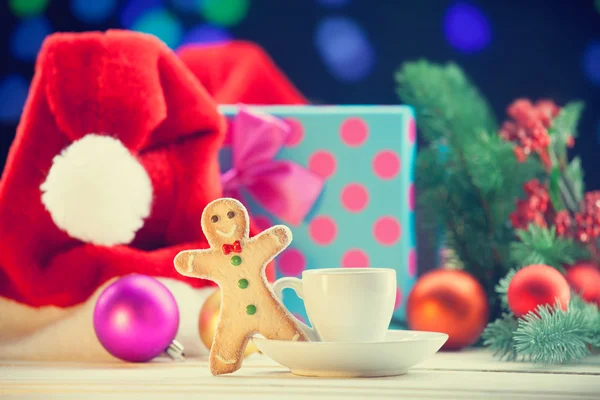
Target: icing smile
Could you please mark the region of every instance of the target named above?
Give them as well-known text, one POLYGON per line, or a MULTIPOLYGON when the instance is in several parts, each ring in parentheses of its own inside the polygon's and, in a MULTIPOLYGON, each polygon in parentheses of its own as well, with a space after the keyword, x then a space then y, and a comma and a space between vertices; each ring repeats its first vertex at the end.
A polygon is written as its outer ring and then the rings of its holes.
POLYGON ((234 224, 229 231, 230 232, 225 232, 218 229, 215 232, 221 236, 229 238, 229 237, 233 236, 235 232, 237 229, 237 224, 234 224))

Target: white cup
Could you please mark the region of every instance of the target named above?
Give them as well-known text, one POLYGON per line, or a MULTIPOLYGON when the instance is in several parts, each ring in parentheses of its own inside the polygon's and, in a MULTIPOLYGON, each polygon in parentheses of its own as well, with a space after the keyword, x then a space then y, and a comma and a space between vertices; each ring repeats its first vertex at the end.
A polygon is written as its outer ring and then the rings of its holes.
POLYGON ((394 269, 378 268, 335 268, 331 269, 321 269, 307 270, 302 273, 302 279, 288 277, 277 280, 273 285, 273 291, 281 301, 284 288, 293 289, 303 301, 313 329, 296 319, 296 322, 308 337, 310 341, 361 342, 377 342, 383 340, 390 324, 395 303, 396 289, 396 273, 394 269))

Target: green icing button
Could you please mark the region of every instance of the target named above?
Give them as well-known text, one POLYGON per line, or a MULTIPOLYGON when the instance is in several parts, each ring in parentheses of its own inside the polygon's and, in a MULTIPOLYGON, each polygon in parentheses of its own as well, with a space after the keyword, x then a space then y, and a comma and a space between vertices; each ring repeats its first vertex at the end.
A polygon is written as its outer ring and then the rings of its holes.
POLYGON ((238 282, 238 287, 242 289, 244 289, 248 287, 248 281, 245 279, 240 279, 238 282))
POLYGON ((246 313, 249 315, 254 315, 256 312, 256 306, 254 305, 248 305, 246 308, 246 313))
POLYGON ((242 260, 240 256, 236 255, 232 257, 231 257, 230 261, 233 266, 239 266, 241 264, 242 260))

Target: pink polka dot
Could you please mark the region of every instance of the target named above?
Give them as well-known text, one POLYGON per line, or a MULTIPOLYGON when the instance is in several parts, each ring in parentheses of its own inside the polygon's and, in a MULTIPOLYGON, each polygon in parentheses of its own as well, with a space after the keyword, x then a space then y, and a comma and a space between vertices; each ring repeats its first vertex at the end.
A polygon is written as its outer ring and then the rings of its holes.
POLYGON ((359 249, 351 249, 346 252, 342 257, 341 263, 342 267, 349 268, 362 268, 369 267, 369 259, 367 254, 363 251, 359 249))
POLYGON ((408 190, 408 202, 409 208, 412 212, 414 210, 415 206, 415 202, 414 185, 415 184, 411 183, 408 190))
POLYGON ((416 275, 417 271, 417 257, 415 249, 411 249, 408 254, 407 267, 409 276, 413 277, 416 275))
POLYGON ((300 276, 302 272, 306 266, 306 261, 305 257, 301 251, 294 248, 290 248, 281 253, 281 254, 277 259, 278 263, 278 267, 281 273, 286 276, 300 276))
POLYGON ((412 144, 415 142, 416 138, 416 124, 415 120, 411 118, 408 125, 408 138, 410 143, 412 144))
POLYGON ((337 226, 335 222, 331 217, 327 216, 317 216, 310 222, 308 230, 310 238, 316 243, 320 245, 327 245, 334 241, 336 237, 337 233, 337 226))
POLYGON ((400 289, 397 289, 396 294, 394 309, 395 310, 397 310, 400 306, 402 303, 402 293, 400 289))
POLYGON ((285 143, 285 147, 292 147, 296 146, 301 143, 304 137, 304 128, 302 124, 299 120, 292 118, 285 118, 284 120, 289 126, 290 132, 285 143))
POLYGON ((341 138, 343 142, 347 145, 351 147, 357 147, 363 144, 366 139, 368 135, 368 127, 364 120, 360 118, 356 117, 352 117, 347 119, 341 124, 340 131, 341 138))
POLYGON ((400 160, 398 156, 395 152, 388 150, 383 150, 376 154, 373 160, 373 168, 375 173, 379 178, 384 179, 390 179, 396 176, 400 169, 400 160))
POLYGON ((400 236, 401 232, 401 228, 399 222, 393 217, 389 216, 385 216, 378 219, 374 224, 373 231, 375 238, 380 244, 385 245, 391 245, 395 244, 398 240, 400 236))
POLYGON ((335 172, 336 166, 336 161, 335 157, 331 152, 324 150, 318 150, 313 153, 310 157, 308 162, 308 166, 310 170, 324 178, 328 178, 335 172))
POLYGON ((273 223, 269 217, 265 215, 254 215, 253 217, 252 215, 252 220, 258 229, 259 228, 260 230, 264 230, 274 225, 273 224, 273 223))
POLYGON ((369 199, 369 195, 367 189, 363 185, 356 183, 351 183, 344 187, 341 193, 341 201, 343 206, 349 211, 354 212, 358 212, 364 209, 367 204, 369 199))

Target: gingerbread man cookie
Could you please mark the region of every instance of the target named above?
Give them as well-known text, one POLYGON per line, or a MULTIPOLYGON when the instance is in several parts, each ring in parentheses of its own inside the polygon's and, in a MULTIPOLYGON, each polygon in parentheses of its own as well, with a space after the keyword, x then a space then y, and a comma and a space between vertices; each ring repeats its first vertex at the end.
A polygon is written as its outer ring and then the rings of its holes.
POLYGON ((265 267, 272 259, 289 245, 292 239, 292 233, 285 225, 274 226, 249 239, 249 217, 246 209, 238 200, 223 197, 208 204, 204 210, 201 219, 201 226, 210 245, 210 249, 182 251, 174 259, 175 268, 181 275, 214 281, 221 289, 221 306, 219 320, 210 353, 210 368, 213 375, 218 375, 234 372, 241 367, 245 347, 254 334, 261 334, 268 339, 308 341, 308 339, 293 321, 293 318, 272 292, 266 278, 265 267))

